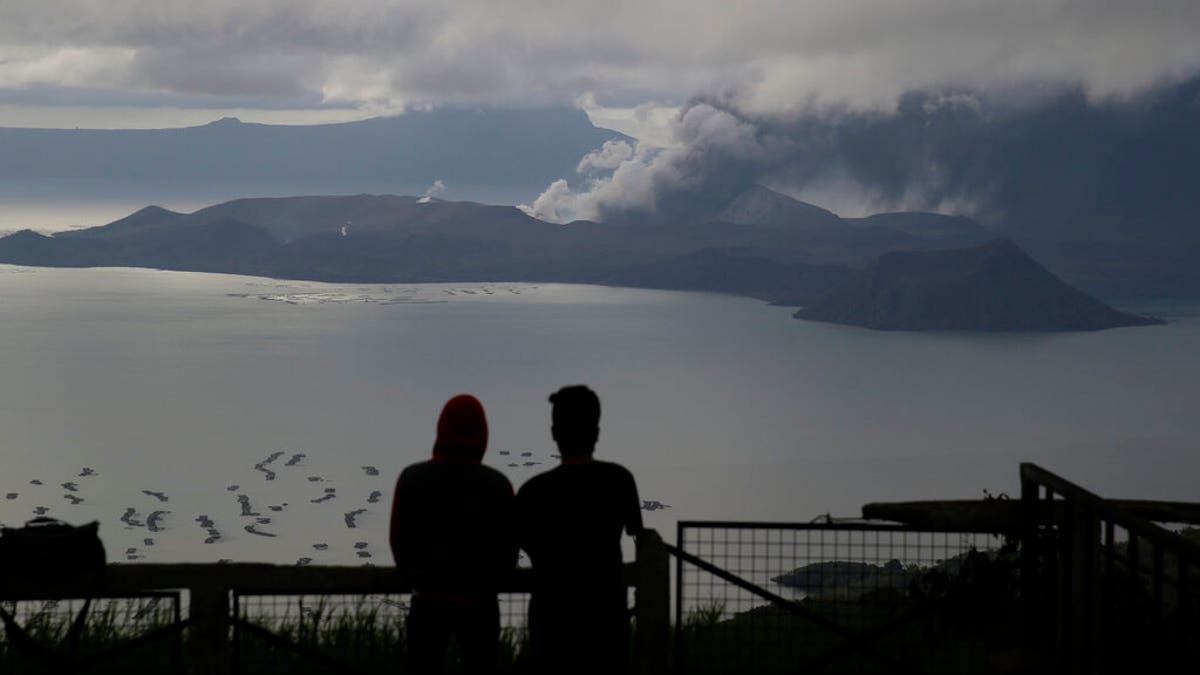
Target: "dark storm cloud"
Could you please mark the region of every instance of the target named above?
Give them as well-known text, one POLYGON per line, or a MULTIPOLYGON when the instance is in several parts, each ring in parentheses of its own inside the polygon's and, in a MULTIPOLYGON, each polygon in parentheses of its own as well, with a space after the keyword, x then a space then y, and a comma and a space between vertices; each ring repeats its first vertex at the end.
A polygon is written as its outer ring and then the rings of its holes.
POLYGON ((670 0, 598 3, 593 0, 509 0, 360 0, 336 3, 317 0, 209 0, 201 2, 170 0, 6 0, 0 7, 0 87, 15 88, 34 84, 235 95, 260 87, 267 97, 294 94, 298 88, 348 106, 459 102, 570 101, 588 89, 604 100, 627 101, 633 91, 657 100, 679 100, 732 85, 741 89, 740 109, 757 114, 797 113, 811 106, 846 105, 858 109, 891 109, 904 91, 949 85, 979 88, 1036 80, 1083 82, 1089 97, 1135 92, 1163 76, 1178 76, 1200 61, 1200 4, 1189 0, 1114 3, 1100 0, 871 0, 843 4, 817 0, 670 0), (222 71, 200 64, 215 57, 222 71))
POLYGON ((607 148, 600 156, 619 160, 582 162, 583 187, 575 191, 564 182, 554 184, 529 208, 532 213, 551 220, 589 219, 634 221, 695 220, 714 216, 729 199, 752 184, 764 184, 799 195, 814 184, 842 183, 841 188, 883 208, 946 210, 969 214, 1017 230, 1053 234, 1088 233, 1090 237, 1115 241, 1151 237, 1183 242, 1198 240, 1195 187, 1200 181, 1200 78, 1150 89, 1134 96, 1092 100, 1081 85, 1025 87, 1020 94, 957 89, 913 91, 902 96, 895 111, 826 110, 791 116, 750 114, 730 102, 738 98, 698 100, 683 109, 676 131, 680 145, 660 152, 607 148))
POLYGON ((312 90, 305 74, 320 67, 320 62, 311 56, 299 55, 281 56, 253 54, 248 56, 215 48, 200 50, 154 48, 138 52, 130 65, 129 74, 131 79, 143 83, 154 90, 194 94, 238 97, 257 96, 266 101, 282 97, 302 102, 312 90))
POLYGON ((1165 206, 1189 168, 1165 129, 1192 130, 1185 83, 1200 67, 1200 3, 1193 0, 869 0, 836 3, 825 0, 619 0, 603 3, 592 0, 359 0, 337 3, 320 0, 8 0, 0 5, 0 98, 15 102, 43 96, 48 105, 68 104, 83 92, 128 92, 129 100, 211 108, 229 100, 251 109, 338 107, 373 114, 446 103, 495 104, 568 103, 589 92, 602 103, 635 99, 684 101, 670 148, 610 147, 583 164, 584 173, 551 185, 530 209, 549 219, 658 220, 702 217, 748 185, 762 182, 798 193, 832 185, 878 205, 966 211, 990 220, 1054 225, 1086 219, 1103 229, 1113 210, 1150 210, 1174 218, 1165 206), (1110 194, 1137 186, 1125 202, 1071 212, 1087 193, 1110 194))
POLYGON ((845 177, 864 193, 892 207, 956 210, 1019 230, 1047 233, 1086 233, 1095 238, 1163 237, 1187 240, 1196 236, 1194 186, 1200 179, 1200 77, 1157 87, 1135 96, 1092 100, 1082 87, 1044 87, 1035 95, 1005 96, 998 92, 912 92, 901 97, 896 113, 855 113, 764 124, 768 130, 777 127, 799 137, 820 140, 812 150, 763 178, 799 190, 807 182, 833 175, 845 177))

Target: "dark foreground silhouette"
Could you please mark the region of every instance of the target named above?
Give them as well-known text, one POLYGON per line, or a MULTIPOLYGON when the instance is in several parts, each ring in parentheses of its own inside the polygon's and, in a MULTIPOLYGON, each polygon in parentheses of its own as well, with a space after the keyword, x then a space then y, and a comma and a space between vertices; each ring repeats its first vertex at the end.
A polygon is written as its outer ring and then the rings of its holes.
POLYGON ((534 572, 534 587, 530 607, 530 632, 535 669, 540 673, 592 673, 616 674, 628 672, 629 632, 626 591, 622 581, 621 531, 634 535, 642 530, 640 503, 633 476, 621 465, 592 459, 599 431, 600 401, 588 387, 572 385, 552 395, 552 434, 561 454, 561 466, 527 480, 517 495, 517 510, 521 545, 531 558, 534 572))
POLYGON ((407 624, 407 648, 409 672, 420 674, 441 673, 452 635, 457 637, 465 673, 494 673, 499 645, 499 613, 496 593, 515 567, 517 548, 512 526, 513 490, 506 476, 480 463, 487 445, 488 431, 483 409, 477 398, 461 394, 447 401, 439 419, 432 459, 406 467, 397 481, 391 520, 390 542, 397 567, 412 583, 413 597, 407 624))

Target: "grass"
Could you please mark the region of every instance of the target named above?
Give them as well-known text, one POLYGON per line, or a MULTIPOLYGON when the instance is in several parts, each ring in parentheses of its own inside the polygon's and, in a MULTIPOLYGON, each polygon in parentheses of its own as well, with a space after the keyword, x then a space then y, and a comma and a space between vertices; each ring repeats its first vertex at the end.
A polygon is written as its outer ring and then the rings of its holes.
MULTIPOLYGON (((340 664, 339 670, 368 674, 405 672, 404 613, 361 596, 348 603, 337 603, 323 596, 311 605, 298 598, 272 612, 257 612, 244 618, 301 647, 306 653, 317 653, 340 664)), ((73 660, 76 664, 147 632, 169 625, 174 618, 167 611, 139 617, 145 608, 133 601, 94 604, 78 638, 73 660)), ((335 673, 314 660, 247 632, 242 632, 236 646, 237 672, 262 674, 281 673, 335 673)), ((102 675, 179 672, 178 665, 186 655, 182 639, 173 636, 147 642, 115 658, 106 659, 82 671, 102 675)), ((53 650, 59 660, 67 657, 66 642, 78 605, 56 607, 52 602, 33 612, 30 603, 23 603, 19 623, 36 644, 33 651, 53 650)), ((0 674, 16 673, 34 675, 59 672, 55 663, 41 659, 5 634, 0 643, 0 674)), ((528 672, 527 632, 521 627, 504 627, 501 632, 499 673, 510 675, 528 672)), ((447 661, 447 673, 461 672, 453 643, 447 661)), ((4 605, 13 612, 12 602, 4 605)))
MULTIPOLYGON (((717 601, 695 608, 683 619, 684 659, 692 673, 785 673, 845 643, 840 637, 806 619, 768 605, 745 612, 731 613, 723 602, 717 601)), ((341 663, 347 670, 367 674, 405 672, 404 611, 360 595, 344 603, 320 595, 308 604, 296 597, 281 605, 243 609, 243 617, 287 640, 341 663)), ((909 624, 876 644, 878 649, 905 663, 941 664, 922 672, 981 672, 970 661, 985 650, 977 621, 966 621, 959 615, 934 615, 909 624)), ((907 593, 860 594, 848 604, 845 595, 805 599, 804 606, 853 630, 864 631, 881 625, 911 609, 916 601, 907 593)), ((112 603, 94 607, 79 642, 79 655, 95 654, 145 631, 170 623, 167 611, 135 622, 138 606, 112 603)), ((330 673, 315 661, 248 633, 242 633, 236 648, 239 673, 330 673)), ((173 672, 179 644, 171 638, 148 643, 87 673, 173 672)), ((521 627, 506 627, 502 632, 499 673, 515 675, 529 672, 527 632, 521 627)), ((67 634, 74 613, 70 611, 42 612, 26 617, 25 628, 42 644, 59 644, 67 634)), ((889 672, 885 663, 851 653, 810 672, 889 672)), ((0 673, 53 673, 14 650, 8 642, 0 642, 0 673)), ((448 657, 448 673, 460 672, 453 652, 448 657)), ((1005 622, 997 614, 988 623, 997 625, 1005 622)))
MULTIPOLYGON (((250 618, 250 622, 268 629, 279 636, 301 646, 305 650, 327 656, 355 672, 367 674, 403 673, 406 654, 404 636, 404 615, 399 611, 387 610, 361 596, 349 604, 335 604, 323 597, 311 606, 297 600, 293 611, 272 614, 260 613, 250 618)), ((329 671, 314 665, 311 661, 254 635, 246 634, 241 637, 237 662, 242 671, 257 673, 317 673, 329 671)), ((523 656, 527 654, 527 637, 524 628, 502 627, 497 671, 505 675, 527 672, 523 656)), ((447 658, 446 673, 460 672, 456 645, 452 642, 447 658)))
POLYGON ((171 672, 181 657, 178 641, 171 636, 149 641, 144 645, 117 653, 105 654, 130 640, 173 623, 173 616, 168 603, 161 603, 161 597, 93 601, 81 630, 73 638, 71 629, 82 603, 40 602, 36 610, 30 609, 35 603, 23 603, 19 609, 15 603, 4 603, 5 609, 15 616, 25 635, 10 635, 6 628, 0 644, 0 673, 57 673, 65 663, 93 663, 85 672, 101 674, 127 675, 136 670, 152 672, 171 672))

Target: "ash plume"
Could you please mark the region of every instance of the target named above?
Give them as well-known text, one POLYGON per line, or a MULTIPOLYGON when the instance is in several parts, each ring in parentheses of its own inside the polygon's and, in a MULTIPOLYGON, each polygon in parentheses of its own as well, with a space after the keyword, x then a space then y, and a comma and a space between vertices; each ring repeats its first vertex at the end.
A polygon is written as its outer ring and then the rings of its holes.
POLYGON ((1149 237, 1172 241, 1199 241, 1194 215, 1200 199, 1192 188, 1200 177, 1194 158, 1200 155, 1200 76, 1117 97, 1092 98, 1082 85, 1044 84, 984 91, 960 88, 914 90, 901 96, 893 110, 813 109, 797 115, 745 113, 734 97, 698 99, 683 107, 675 124, 676 145, 659 151, 622 142, 606 144, 580 160, 575 188, 565 178, 550 185, 525 211, 542 219, 560 222, 581 219, 615 222, 700 222, 715 217, 726 203, 755 183, 824 205, 819 195, 837 193, 872 210, 933 210, 967 215, 1012 231, 1051 236, 1086 236, 1114 241, 1149 237))
POLYGON ((418 203, 429 203, 442 194, 446 189, 446 185, 442 180, 438 179, 433 182, 424 192, 422 197, 418 199, 418 203))

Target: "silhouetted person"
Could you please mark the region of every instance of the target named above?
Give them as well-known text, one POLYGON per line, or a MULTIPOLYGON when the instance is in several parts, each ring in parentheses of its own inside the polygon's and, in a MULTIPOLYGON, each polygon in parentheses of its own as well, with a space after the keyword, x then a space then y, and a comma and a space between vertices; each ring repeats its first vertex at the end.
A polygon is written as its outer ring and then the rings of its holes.
POLYGON ((442 672, 451 635, 457 636, 465 673, 493 673, 496 669, 499 639, 499 617, 497 591, 515 567, 517 548, 512 524, 514 504, 513 488, 505 475, 480 463, 487 445, 488 429, 480 401, 469 395, 457 395, 446 403, 437 422, 437 436, 431 460, 408 466, 398 477, 391 516, 390 543, 397 567, 411 582, 413 594, 407 625, 408 671, 420 675, 442 672))
POLYGON ((632 473, 618 464, 592 459, 599 432, 600 403, 592 390, 582 385, 566 387, 552 395, 552 435, 561 455, 561 465, 528 480, 518 492, 517 503, 521 545, 529 555, 533 566, 534 587, 530 605, 530 630, 535 668, 545 675, 588 673, 611 675, 629 671, 629 621, 626 590, 623 582, 622 531, 634 536, 642 530, 640 504, 632 473))

